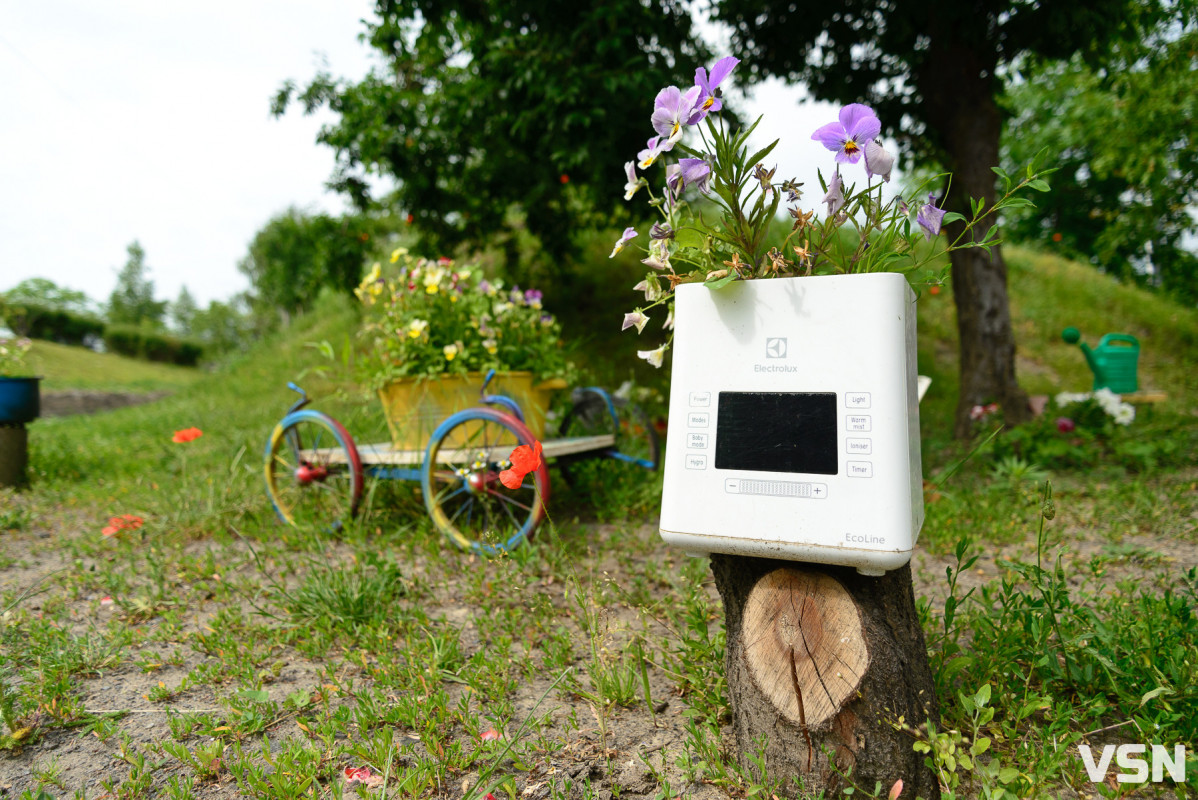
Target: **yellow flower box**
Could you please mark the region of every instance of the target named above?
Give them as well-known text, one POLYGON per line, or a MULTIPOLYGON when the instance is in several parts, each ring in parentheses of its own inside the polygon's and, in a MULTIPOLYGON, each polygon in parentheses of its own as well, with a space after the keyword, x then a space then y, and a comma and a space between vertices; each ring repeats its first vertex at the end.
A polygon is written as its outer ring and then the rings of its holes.
MULTIPOLYGON (((426 377, 405 378, 385 385, 378 392, 394 447, 403 450, 424 450, 433 432, 450 415, 482 404, 480 392, 485 375, 478 371, 463 375, 445 375, 432 378, 426 377)), ((557 379, 534 385, 532 372, 501 372, 496 375, 487 387, 487 394, 508 396, 518 404, 524 415, 525 424, 536 438, 543 439, 546 416, 552 392, 566 386, 565 381, 557 379)), ((508 410, 502 406, 494 406, 500 410, 508 410)))

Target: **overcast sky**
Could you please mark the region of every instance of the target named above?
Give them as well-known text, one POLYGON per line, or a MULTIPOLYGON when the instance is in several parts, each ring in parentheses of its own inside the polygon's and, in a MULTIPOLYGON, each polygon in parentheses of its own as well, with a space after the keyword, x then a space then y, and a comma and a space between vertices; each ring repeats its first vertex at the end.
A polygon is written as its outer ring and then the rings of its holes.
MULTIPOLYGON (((202 305, 249 288, 236 267, 254 234, 272 217, 292 205, 340 214, 346 206, 323 187, 333 167, 332 151, 314 142, 322 120, 293 111, 278 120, 269 115, 270 98, 286 78, 304 83, 325 63, 334 75, 357 79, 370 69, 371 52, 356 39, 373 5, 369 0, 218 0, 186 5, 128 0, 35 2, 0 0, 0 292, 30 277, 44 277, 105 302, 132 241, 141 241, 158 299, 174 299, 184 284, 202 305)), ((777 178, 795 176, 807 182, 806 207, 820 200, 814 169, 830 170, 831 156, 808 138, 815 127, 836 118, 833 106, 800 103, 800 91, 771 83, 758 90, 747 111, 767 114, 754 139, 759 146, 779 137, 777 178)), ((650 134, 651 98, 646 100, 646 139, 650 134)), ((691 74, 679 74, 679 85, 689 85, 691 74)))

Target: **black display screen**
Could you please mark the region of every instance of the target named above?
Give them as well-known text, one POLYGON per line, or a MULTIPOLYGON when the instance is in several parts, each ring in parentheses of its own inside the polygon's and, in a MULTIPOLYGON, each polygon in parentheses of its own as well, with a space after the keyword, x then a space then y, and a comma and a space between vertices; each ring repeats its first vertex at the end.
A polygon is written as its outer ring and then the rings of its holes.
POLYGON ((717 411, 715 461, 716 469, 763 471, 833 475, 838 474, 836 393, 774 393, 720 392, 717 411))

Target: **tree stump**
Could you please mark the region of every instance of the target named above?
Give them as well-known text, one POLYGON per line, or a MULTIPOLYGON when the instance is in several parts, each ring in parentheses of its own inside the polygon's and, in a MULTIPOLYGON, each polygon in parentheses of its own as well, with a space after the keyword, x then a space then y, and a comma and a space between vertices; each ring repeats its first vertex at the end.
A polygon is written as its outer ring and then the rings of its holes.
POLYGON ((897 728, 900 717, 908 727, 940 719, 923 634, 917 618, 909 564, 880 578, 862 576, 851 568, 712 554, 711 567, 724 607, 727 633, 726 672, 737 745, 740 753, 757 753, 764 736, 767 776, 773 781, 799 781, 806 792, 835 794, 851 783, 871 792, 878 781, 886 792, 900 777, 904 782, 903 797, 940 798, 936 777, 913 749, 913 736, 897 728))

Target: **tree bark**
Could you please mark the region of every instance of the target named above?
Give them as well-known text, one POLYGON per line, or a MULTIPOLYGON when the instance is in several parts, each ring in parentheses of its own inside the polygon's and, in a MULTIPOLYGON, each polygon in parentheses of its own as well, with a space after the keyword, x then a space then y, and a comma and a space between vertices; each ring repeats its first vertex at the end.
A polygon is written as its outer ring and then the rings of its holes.
POLYGON ((901 777, 905 796, 934 799, 940 796, 936 777, 913 748, 914 738, 898 726, 915 727, 940 719, 923 634, 918 622, 909 565, 878 578, 865 577, 850 568, 711 554, 711 568, 724 605, 727 636, 726 671, 738 751, 754 755, 764 747, 768 778, 808 792, 835 794, 850 784, 871 792, 879 781, 885 792, 901 777))
MULTIPOLYGON (((932 36, 935 43, 917 79, 927 110, 929 124, 939 132, 953 181, 942 207, 972 219, 970 199, 982 199, 987 210, 997 202, 996 177, 991 168, 999 166, 1002 115, 994 99, 996 56, 980 48, 972 48, 943 29, 932 36)), ((1000 405, 1007 423, 1019 423, 1031 418, 1027 395, 1018 385, 1015 373, 1015 344, 1011 323, 1006 268, 999 245, 989 251, 979 248, 965 248, 950 253, 951 273, 958 326, 960 387, 954 422, 954 436, 966 439, 972 432, 971 407, 994 402, 1000 405)), ((967 234, 970 241, 983 241, 998 221, 992 214, 967 234)), ((958 221, 944 226, 949 242, 955 242, 965 230, 966 223, 958 221)))

